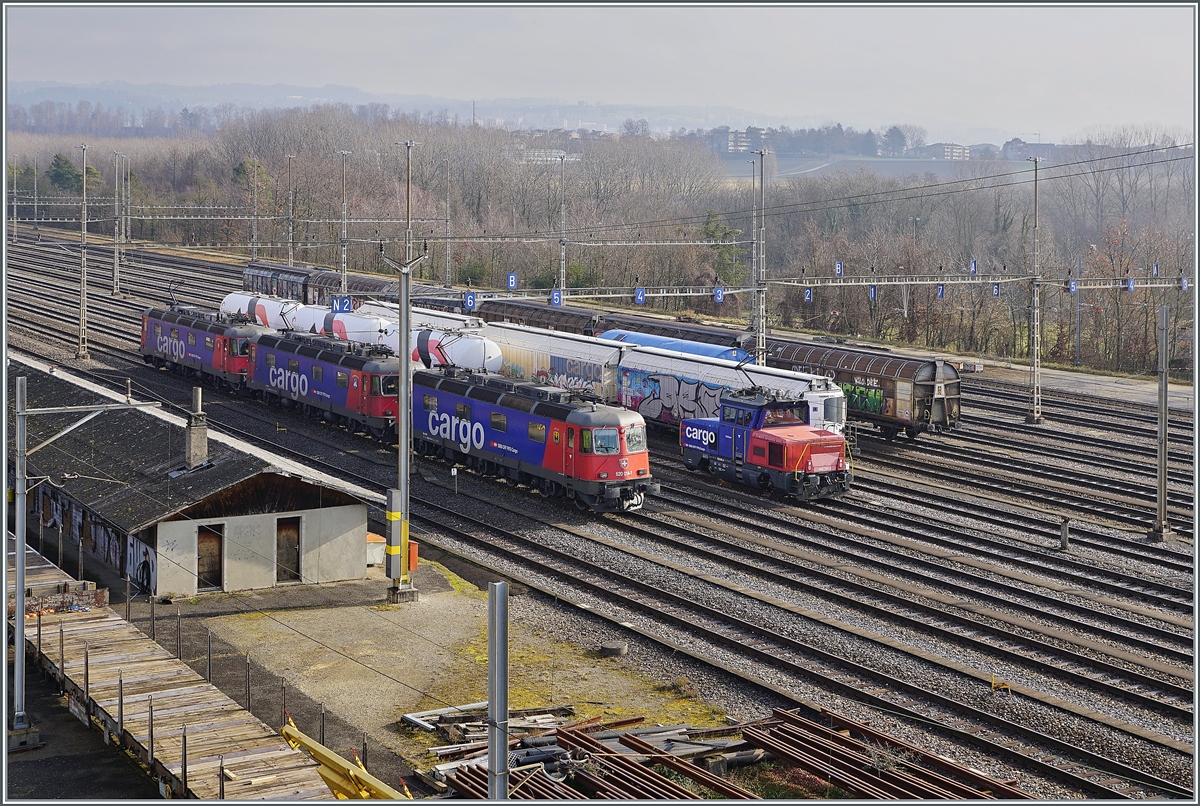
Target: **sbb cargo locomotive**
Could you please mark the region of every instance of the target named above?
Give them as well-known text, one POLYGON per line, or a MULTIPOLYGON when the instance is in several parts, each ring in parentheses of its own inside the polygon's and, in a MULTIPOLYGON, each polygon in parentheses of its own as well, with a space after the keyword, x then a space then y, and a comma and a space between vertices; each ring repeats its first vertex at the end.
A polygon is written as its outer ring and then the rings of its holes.
POLYGON ((684 420, 679 431, 685 464, 689 469, 706 471, 722 479, 767 491, 776 490, 801 500, 838 496, 847 491, 852 481, 849 452, 843 437, 831 431, 809 425, 809 408, 803 403, 779 398, 769 390, 757 387, 724 393, 719 416, 684 420))
POLYGON ((483 475, 502 478, 512 485, 522 484, 537 490, 545 497, 567 497, 580 508, 601 511, 626 511, 642 507, 646 494, 658 492, 658 485, 651 479, 644 418, 631 411, 583 400, 570 390, 511 380, 491 373, 468 373, 448 367, 437 370, 419 371, 413 374, 413 415, 414 449, 422 455, 433 455, 464 464, 483 475))
MULTIPOLYGON (((565 390, 521 384, 487 374, 471 374, 457 367, 448 366, 414 373, 413 446, 421 454, 438 456, 539 491, 546 497, 566 497, 585 509, 625 511, 641 508, 646 494, 658 491, 649 471, 644 418, 634 412, 582 401, 565 390)), ((262 399, 392 443, 396 442, 400 360, 383 347, 281 332, 214 312, 189 307, 172 310, 157 308, 144 310, 140 350, 147 363, 230 388, 259 395, 262 399)))

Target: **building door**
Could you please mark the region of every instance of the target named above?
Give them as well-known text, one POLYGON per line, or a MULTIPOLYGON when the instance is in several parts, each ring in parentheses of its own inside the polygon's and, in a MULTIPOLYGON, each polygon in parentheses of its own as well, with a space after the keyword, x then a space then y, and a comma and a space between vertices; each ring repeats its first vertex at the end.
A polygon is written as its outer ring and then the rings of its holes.
POLYGON ((202 526, 198 527, 197 544, 197 590, 221 590, 223 586, 223 570, 222 566, 223 546, 223 525, 202 526))
POLYGON ((300 559, 300 517, 290 517, 277 519, 276 582, 300 581, 299 565, 300 559))

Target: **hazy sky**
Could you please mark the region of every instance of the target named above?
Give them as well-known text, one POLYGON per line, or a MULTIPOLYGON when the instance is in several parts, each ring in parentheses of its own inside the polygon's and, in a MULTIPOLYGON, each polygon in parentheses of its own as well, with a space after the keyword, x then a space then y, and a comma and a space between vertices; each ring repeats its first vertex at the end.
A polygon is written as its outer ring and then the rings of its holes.
POLYGON ((111 80, 197 85, 226 83, 344 85, 375 93, 423 94, 467 100, 526 97, 609 103, 734 106, 764 115, 799 118, 811 125, 834 121, 862 129, 900 122, 925 126, 933 140, 987 127, 1053 143, 1099 126, 1155 124, 1192 131, 1195 123, 1196 11, 1192 5, 1010 6, 608 6, 408 7, 391 5, 222 7, 178 6, 7 6, 5 55, 7 79, 92 83, 111 80))

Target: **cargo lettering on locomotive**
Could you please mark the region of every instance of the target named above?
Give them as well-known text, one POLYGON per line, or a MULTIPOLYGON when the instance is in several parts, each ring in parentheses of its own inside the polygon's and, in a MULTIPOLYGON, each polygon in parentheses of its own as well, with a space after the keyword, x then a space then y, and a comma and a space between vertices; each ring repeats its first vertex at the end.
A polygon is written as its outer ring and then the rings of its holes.
POLYGON ((156 350, 161 353, 164 353, 175 359, 182 359, 186 357, 187 350, 187 346, 184 341, 166 336, 159 336, 156 341, 156 350))
POLYGON ((693 426, 686 426, 684 430, 684 435, 686 438, 696 440, 706 445, 710 445, 716 441, 716 436, 715 432, 693 426))
POLYGON ((482 423, 474 423, 449 414, 441 414, 434 411, 429 413, 428 424, 428 432, 432 435, 444 439, 456 441, 465 453, 473 447, 476 451, 482 448, 485 440, 485 431, 482 423))
POLYGON ((302 396, 307 396, 309 388, 308 377, 303 374, 290 371, 277 367, 269 369, 268 376, 268 385, 302 396))

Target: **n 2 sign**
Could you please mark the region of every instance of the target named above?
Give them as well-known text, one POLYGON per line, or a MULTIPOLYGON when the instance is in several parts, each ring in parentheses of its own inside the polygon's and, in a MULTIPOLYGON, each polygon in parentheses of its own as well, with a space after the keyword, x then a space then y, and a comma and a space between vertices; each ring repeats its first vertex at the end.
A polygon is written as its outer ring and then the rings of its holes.
POLYGON ((563 299, 561 289, 552 289, 550 297, 550 304, 553 306, 561 306, 563 299))
POLYGON ((350 296, 345 296, 340 295, 331 297, 331 313, 349 313, 353 312, 352 299, 350 296))
POLYGON ((635 304, 641 305, 645 303, 646 294, 644 286, 635 288, 634 298, 635 304))
POLYGON ((464 299, 463 306, 465 310, 474 310, 476 307, 476 294, 473 292, 465 292, 463 299, 464 299))
POLYGON ((724 299, 724 289, 720 286, 716 286, 714 289, 714 301, 717 303, 722 303, 724 299))
POLYGON ((518 284, 517 273, 507 273, 507 289, 511 291, 512 290, 516 290, 518 284))

